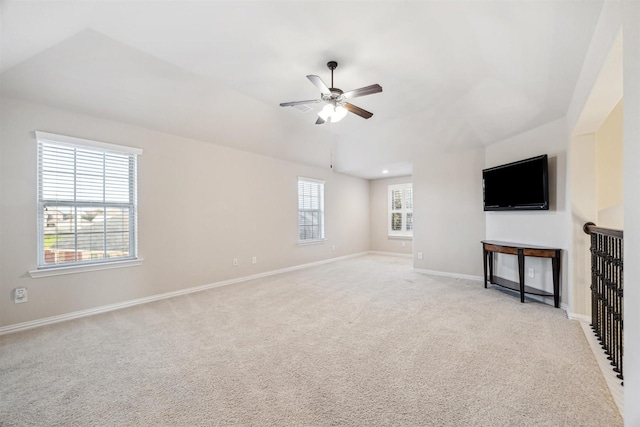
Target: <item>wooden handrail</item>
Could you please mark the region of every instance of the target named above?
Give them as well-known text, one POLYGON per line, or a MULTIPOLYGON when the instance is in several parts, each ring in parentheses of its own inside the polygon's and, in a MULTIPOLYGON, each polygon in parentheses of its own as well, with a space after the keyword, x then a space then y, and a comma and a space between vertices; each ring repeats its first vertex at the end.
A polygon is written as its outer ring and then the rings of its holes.
POLYGON ((591 222, 586 222, 583 227, 583 231, 587 234, 597 233, 603 235, 615 237, 623 239, 623 230, 605 228, 601 227, 597 227, 595 223, 591 222))

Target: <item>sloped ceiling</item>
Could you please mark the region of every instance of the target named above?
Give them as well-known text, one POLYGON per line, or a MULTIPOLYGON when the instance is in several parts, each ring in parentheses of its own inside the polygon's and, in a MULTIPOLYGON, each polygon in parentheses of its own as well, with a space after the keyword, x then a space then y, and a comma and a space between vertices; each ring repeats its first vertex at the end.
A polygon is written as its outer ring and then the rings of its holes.
POLYGON ((381 169, 389 169, 391 176, 411 173, 412 158, 430 151, 482 147, 561 117, 565 115, 602 5, 600 1, 552 1, 378 2, 168 1, 150 2, 31 2, 8 1, 2 2, 1 75, 2 94, 288 160, 327 167, 332 159, 336 170, 365 178, 381 177, 381 169), (340 123, 318 126, 314 124, 319 105, 308 112, 279 107, 280 102, 318 98, 318 92, 304 76, 315 73, 330 83, 329 59, 340 63, 334 74, 334 85, 346 91, 375 83, 382 85, 383 93, 352 100, 355 104, 375 113, 369 121, 350 114, 340 123))

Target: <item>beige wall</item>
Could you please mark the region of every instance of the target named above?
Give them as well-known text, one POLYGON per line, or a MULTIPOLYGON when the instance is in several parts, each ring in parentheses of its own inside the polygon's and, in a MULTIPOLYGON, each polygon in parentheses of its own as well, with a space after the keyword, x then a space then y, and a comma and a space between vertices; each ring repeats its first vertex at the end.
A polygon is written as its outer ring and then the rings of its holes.
POLYGON ((567 301, 570 314, 575 315, 589 316, 591 312, 591 266, 590 237, 583 230, 584 224, 588 222, 597 222, 598 209, 597 204, 596 151, 596 141, 595 134, 572 136, 571 143, 570 169, 571 193, 571 222, 572 226, 571 253, 571 286, 567 301))
POLYGON ((459 151, 455 150, 433 153, 425 153, 414 158, 413 184, 414 198, 414 268, 461 275, 482 276, 482 251, 480 242, 485 236, 485 220, 482 201, 482 171, 484 164, 484 148, 459 151), (423 255, 423 259, 417 258, 420 251, 423 255))
POLYGON ((369 182, 323 169, 274 159, 203 142, 5 98, 2 105, 1 233, 0 326, 4 326, 116 303, 369 250, 369 182), (27 272, 36 268, 36 130, 143 148, 144 152, 139 161, 139 255, 145 260, 141 266, 34 279, 27 272), (297 246, 297 176, 325 179, 326 244, 297 246), (11 298, 12 290, 22 286, 28 287, 29 301, 23 304, 14 304, 11 298), (252 256, 257 256, 258 264, 249 263, 252 256), (232 266, 233 258, 239 258, 239 266, 232 266))
POLYGON ((623 100, 619 102, 596 132, 596 167, 598 211, 597 224, 603 227, 623 229, 622 211, 623 197, 623 100))
POLYGON ((393 253, 408 254, 412 253, 412 238, 390 238, 388 235, 388 185, 412 183, 412 176, 405 176, 385 179, 379 179, 370 181, 370 227, 371 250, 376 251, 393 253))

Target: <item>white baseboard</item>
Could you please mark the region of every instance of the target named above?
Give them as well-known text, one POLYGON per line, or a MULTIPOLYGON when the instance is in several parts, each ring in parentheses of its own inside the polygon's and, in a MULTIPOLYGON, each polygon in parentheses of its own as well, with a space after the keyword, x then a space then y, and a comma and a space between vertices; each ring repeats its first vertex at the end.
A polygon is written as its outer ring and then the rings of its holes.
POLYGON ((414 254, 398 253, 391 252, 375 251, 368 251, 368 254, 377 255, 394 256, 399 257, 412 258, 414 254))
POLYGON ((567 314, 567 317, 572 320, 575 320, 589 324, 591 323, 591 316, 570 312, 567 304, 563 303, 562 305, 561 303, 561 308, 565 310, 567 314))
POLYGON ((214 288, 271 276, 330 263, 351 258, 362 256, 367 254, 368 252, 357 253, 289 267, 226 280, 180 290, 122 302, 50 317, 35 320, 6 326, 0 328, 0 335, 17 332, 79 318, 112 311, 160 300, 202 291, 214 288))
POLYGON ((438 271, 423 269, 414 268, 413 271, 419 273, 439 276, 450 277, 469 280, 478 281, 483 281, 483 278, 480 276, 469 275, 438 271))

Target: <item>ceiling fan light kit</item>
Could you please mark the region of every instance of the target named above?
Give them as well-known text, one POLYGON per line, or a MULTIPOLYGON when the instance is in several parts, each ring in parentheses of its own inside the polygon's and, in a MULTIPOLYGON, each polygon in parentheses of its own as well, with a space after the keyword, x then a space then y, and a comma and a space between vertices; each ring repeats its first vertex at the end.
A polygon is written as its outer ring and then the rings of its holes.
POLYGON ((326 66, 331 70, 331 87, 328 87, 319 76, 313 75, 307 75, 307 78, 321 91, 321 99, 280 103, 282 107, 324 102, 326 104, 318 114, 318 118, 315 124, 323 124, 328 121, 333 122, 337 122, 341 120, 350 112, 368 120, 374 114, 347 102, 347 99, 359 97, 382 92, 382 87, 377 84, 372 85, 353 90, 345 93, 340 89, 333 87, 333 72, 337 67, 338 63, 335 61, 329 61, 326 66))
POLYGON ((348 111, 347 109, 340 105, 335 106, 331 104, 327 104, 317 115, 325 121, 329 120, 332 122, 337 122, 341 120, 345 117, 348 111))

